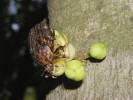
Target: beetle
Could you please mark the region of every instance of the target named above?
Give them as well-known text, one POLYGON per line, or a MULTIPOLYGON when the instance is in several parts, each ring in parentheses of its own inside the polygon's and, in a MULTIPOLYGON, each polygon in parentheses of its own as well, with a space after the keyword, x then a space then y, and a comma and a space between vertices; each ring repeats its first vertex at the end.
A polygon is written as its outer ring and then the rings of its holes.
POLYGON ((53 69, 53 60, 54 56, 53 52, 54 46, 55 35, 54 33, 47 23, 46 20, 43 20, 43 21, 37 24, 30 30, 29 35, 29 45, 30 53, 35 63, 39 65, 39 67, 40 65, 42 69, 48 71, 46 72, 52 73, 53 69))

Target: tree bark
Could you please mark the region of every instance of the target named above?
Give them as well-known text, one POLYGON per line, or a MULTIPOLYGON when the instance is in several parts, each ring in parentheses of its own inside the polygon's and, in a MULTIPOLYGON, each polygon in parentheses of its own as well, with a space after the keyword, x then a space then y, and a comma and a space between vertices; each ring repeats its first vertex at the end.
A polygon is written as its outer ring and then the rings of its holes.
POLYGON ((105 43, 108 47, 108 54, 106 58, 101 62, 88 62, 90 61, 85 62, 86 76, 82 83, 77 82, 77 83, 70 82, 68 79, 60 78, 63 80, 61 84, 57 86, 52 90, 50 92, 47 96, 47 100, 132 100, 133 96, 133 1, 131 0, 48 0, 48 4, 49 18, 50 26, 55 29, 62 33, 66 34, 69 40, 75 47, 77 51, 76 56, 77 58, 83 56, 81 55, 87 52, 91 44, 99 42, 105 43))

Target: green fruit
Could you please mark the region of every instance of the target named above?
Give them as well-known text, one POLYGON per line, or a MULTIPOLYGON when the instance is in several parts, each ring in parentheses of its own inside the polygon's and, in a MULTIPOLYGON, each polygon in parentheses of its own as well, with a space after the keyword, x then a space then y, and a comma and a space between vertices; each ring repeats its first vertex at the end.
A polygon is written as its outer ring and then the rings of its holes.
POLYGON ((85 76, 85 70, 81 61, 77 60, 72 60, 68 62, 65 70, 65 74, 67 78, 75 81, 81 81, 85 76))
POLYGON ((59 36, 59 32, 56 30, 54 30, 54 32, 55 36, 59 36))
POLYGON ((107 53, 107 48, 105 44, 99 43, 95 43, 97 44, 93 44, 90 48, 89 53, 91 57, 98 59, 102 59, 106 57, 107 53))
POLYGON ((61 33, 60 35, 65 41, 67 44, 67 38, 65 34, 61 33))
POLYGON ((73 45, 72 44, 68 44, 65 48, 65 55, 67 59, 68 57, 68 60, 72 60, 75 56, 75 53, 76 51, 73 45))
POLYGON ((54 52, 58 47, 67 45, 67 37, 63 34, 59 34, 56 32, 57 35, 55 36, 54 45, 54 52))
POLYGON ((65 71, 66 64, 66 60, 62 58, 58 58, 59 59, 55 59, 53 62, 54 70, 52 74, 54 76, 61 76, 65 71))
POLYGON ((67 37, 63 34, 61 34, 56 38, 60 46, 65 46, 67 43, 67 37))

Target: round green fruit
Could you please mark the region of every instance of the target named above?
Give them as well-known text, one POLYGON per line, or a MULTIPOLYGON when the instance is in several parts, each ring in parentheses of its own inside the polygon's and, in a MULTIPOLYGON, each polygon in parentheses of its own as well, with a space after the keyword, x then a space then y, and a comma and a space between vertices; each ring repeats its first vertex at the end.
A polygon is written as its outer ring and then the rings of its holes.
POLYGON ((58 41, 59 46, 65 46, 67 43, 67 38, 64 34, 60 34, 60 35, 56 37, 57 43, 58 41))
POLYGON ((101 43, 97 43, 93 44, 90 48, 89 52, 90 56, 96 59, 102 59, 106 57, 107 53, 107 48, 105 44, 101 43))
POLYGON ((72 60, 75 56, 75 53, 76 51, 73 45, 72 44, 68 44, 65 48, 65 56, 66 56, 68 60, 72 60))
POLYGON ((85 76, 85 70, 81 61, 77 60, 72 60, 68 62, 65 70, 65 74, 67 78, 75 81, 79 81, 83 80, 83 79, 85 76))
POLYGON ((67 45, 68 43, 67 44, 67 39, 66 35, 62 34, 63 33, 59 34, 58 34, 56 30, 55 33, 56 37, 55 35, 54 46, 54 52, 58 47, 67 45))
POLYGON ((61 76, 65 71, 66 64, 66 60, 63 58, 57 58, 59 59, 55 59, 53 62, 54 70, 52 74, 54 76, 61 76))

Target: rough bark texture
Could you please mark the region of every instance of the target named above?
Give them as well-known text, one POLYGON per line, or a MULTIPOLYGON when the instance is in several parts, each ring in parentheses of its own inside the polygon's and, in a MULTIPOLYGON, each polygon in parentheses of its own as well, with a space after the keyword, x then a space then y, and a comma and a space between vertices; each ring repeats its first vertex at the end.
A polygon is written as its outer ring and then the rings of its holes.
MULTIPOLYGON (((103 62, 88 63, 89 61, 85 64, 85 68, 87 73, 85 78, 82 83, 74 83, 62 78, 63 80, 62 84, 59 85, 48 94, 46 99, 49 100, 132 100, 133 98, 133 1, 131 0, 48 0, 49 19, 51 27, 56 29, 60 32, 66 34, 68 37, 70 42, 75 46, 77 50, 77 54, 81 54, 86 53, 91 44, 98 42, 102 42, 108 45, 108 54, 105 60, 101 61, 103 62), (81 84, 76 87, 77 84, 81 84)), ((77 57, 79 56, 81 55, 77 55, 77 57)))

